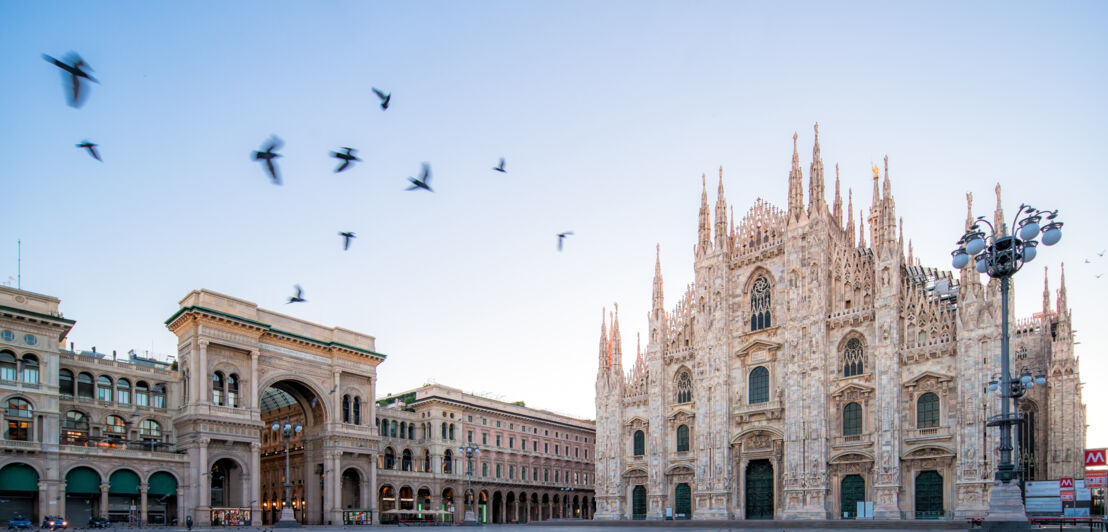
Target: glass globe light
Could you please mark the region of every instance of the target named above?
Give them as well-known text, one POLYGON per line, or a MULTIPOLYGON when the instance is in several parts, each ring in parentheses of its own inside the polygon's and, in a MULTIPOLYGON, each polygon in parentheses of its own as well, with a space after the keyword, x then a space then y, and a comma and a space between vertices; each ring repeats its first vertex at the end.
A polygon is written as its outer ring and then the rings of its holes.
POLYGON ((1023 249, 1023 262, 1030 262, 1034 260, 1037 255, 1037 251, 1035 246, 1026 245, 1023 249))
POLYGON ((1058 227, 1048 226, 1049 228, 1043 232, 1042 239, 1043 245, 1051 246, 1055 244, 1060 241, 1062 235, 1060 230, 1058 227))
POLYGON ((1038 223, 1034 221, 1032 221, 1020 227, 1020 238, 1025 241, 1033 239, 1039 234, 1040 230, 1038 223))
POLYGON ((998 382, 994 380, 989 382, 988 386, 988 390, 991 391, 996 391, 998 387, 998 382))
POLYGON ((976 264, 976 271, 979 273, 986 273, 989 267, 987 259, 979 259, 976 264))
POLYGON ((966 244, 965 248, 967 253, 971 255, 975 255, 985 249, 985 243, 983 239, 976 235, 974 235, 966 244))
POLYGON ((1030 374, 1026 374, 1021 375, 1020 378, 1020 382, 1025 386, 1032 382, 1032 378, 1030 374))
POLYGON ((300 433, 301 432, 303 428, 301 425, 297 425, 295 428, 295 432, 298 433, 300 433))
POLYGON ((969 256, 964 249, 960 249, 954 254, 952 264, 954 268, 959 270, 963 268, 968 264, 969 260, 969 256))
POLYGON ((1038 375, 1035 379, 1036 384, 1040 385, 1044 385, 1046 381, 1046 379, 1044 375, 1038 375))
POLYGON ((276 431, 280 429, 280 427, 279 423, 273 423, 272 427, 271 425, 271 430, 276 431))

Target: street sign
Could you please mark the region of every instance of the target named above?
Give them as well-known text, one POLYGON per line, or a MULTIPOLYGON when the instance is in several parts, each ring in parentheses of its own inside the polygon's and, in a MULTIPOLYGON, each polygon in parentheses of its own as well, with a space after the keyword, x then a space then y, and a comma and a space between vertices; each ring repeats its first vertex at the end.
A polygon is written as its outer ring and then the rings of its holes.
POLYGON ((1088 488, 1100 487, 1101 488, 1108 487, 1108 482, 1106 482, 1106 475, 1108 475, 1108 471, 1104 470, 1087 470, 1085 473, 1085 487, 1088 488))
POLYGON ((1064 477, 1059 479, 1059 488, 1064 491, 1068 490, 1072 491, 1074 487, 1074 479, 1071 477, 1064 477))
POLYGON ((1085 450, 1085 467, 1098 466, 1104 466, 1108 465, 1108 459, 1106 459, 1106 449, 1089 449, 1085 450))
POLYGON ((1071 502, 1075 500, 1075 494, 1071 491, 1069 492, 1063 492, 1060 497, 1060 500, 1064 502, 1071 502))

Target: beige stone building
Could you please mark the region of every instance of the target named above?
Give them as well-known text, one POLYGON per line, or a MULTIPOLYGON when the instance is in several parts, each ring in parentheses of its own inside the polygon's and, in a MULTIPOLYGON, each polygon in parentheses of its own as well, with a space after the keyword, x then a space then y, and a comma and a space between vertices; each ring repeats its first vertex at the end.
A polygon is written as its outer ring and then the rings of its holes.
MULTIPOLYGON (((377 416, 377 367, 384 359, 371 336, 338 327, 326 327, 256 307, 253 303, 202 289, 189 293, 165 325, 179 337, 175 363, 170 364, 130 354, 126 357, 65 348, 66 337, 75 322, 62 316, 57 298, 0 286, 0 399, 4 404, 0 472, 0 525, 19 512, 37 521, 48 515, 62 515, 81 528, 95 515, 119 522, 181 523, 190 515, 197 525, 268 525, 278 520, 285 496, 285 464, 288 457, 289 502, 297 520, 309 524, 363 523, 381 518, 380 510, 455 508, 460 520, 466 478, 462 461, 452 451, 476 433, 483 451, 474 480, 475 506, 489 522, 518 521, 591 514, 594 423, 470 395, 438 385, 403 393, 377 416), (298 427, 288 437, 272 425, 298 427)), ((384 519, 431 519, 430 515, 393 513, 384 519)))
POLYGON ((456 521, 462 521, 465 501, 471 501, 478 520, 485 523, 518 523, 556 518, 591 518, 593 511, 593 463, 595 443, 595 423, 525 406, 521 403, 507 403, 436 384, 432 384, 381 399, 376 421, 382 438, 378 478, 378 503, 381 511, 431 509, 453 512, 456 521), (458 448, 476 446, 481 452, 470 461, 458 448))
MULTIPOLYGON (((859 501, 873 501, 876 518, 936 518, 984 515, 998 455, 997 431, 985 422, 1000 410, 999 395, 985 393, 989 381, 999 375, 1000 327, 999 283, 982 281, 971 268, 953 274, 922 266, 902 237, 886 158, 883 183, 875 166, 871 206, 855 218, 851 193, 844 208, 836 169, 833 205, 827 206, 817 129, 806 203, 795 136, 786 210, 757 199, 742 219, 729 218, 721 174, 713 219, 706 188, 702 192, 695 257, 695 279, 668 310, 664 304, 660 255, 656 266, 646 349, 637 353, 629 371, 623 370, 618 311, 601 329, 597 391, 597 519, 659 519, 669 515, 699 519, 812 518, 853 517, 859 501)), ((1025 420, 1021 427, 1019 465, 1027 481, 1081 475, 1086 420, 1063 273, 1055 298, 1044 284, 1042 308, 1031 317, 1013 321, 1013 372, 1046 373, 1048 381, 1018 401, 1025 420)), ((998 227, 1004 219, 998 185, 995 216, 998 227)))

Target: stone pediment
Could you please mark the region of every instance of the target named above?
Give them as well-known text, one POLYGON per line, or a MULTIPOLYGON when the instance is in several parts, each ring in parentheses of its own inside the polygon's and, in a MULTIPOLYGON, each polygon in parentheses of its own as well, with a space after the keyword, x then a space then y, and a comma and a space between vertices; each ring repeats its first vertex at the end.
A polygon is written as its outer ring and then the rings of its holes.
POLYGON ((874 387, 856 382, 851 382, 834 391, 831 395, 833 399, 845 399, 850 400, 871 398, 874 392, 874 387))
POLYGON ((636 429, 644 429, 649 426, 649 422, 644 418, 640 416, 634 416, 626 421, 624 425, 636 429))
POLYGON ((909 389, 917 387, 925 387, 929 385, 936 387, 942 387, 949 386, 953 381, 953 377, 941 374, 931 371, 925 371, 904 381, 903 385, 909 389))
POLYGON ((673 423, 681 424, 682 423, 691 423, 695 418, 695 414, 692 410, 685 408, 679 408, 668 416, 668 420, 673 423))
POLYGON ((667 468, 664 473, 666 475, 694 475, 694 470, 691 463, 686 463, 682 462, 680 463, 675 463, 667 468))
POLYGON ((873 456, 869 453, 862 453, 855 451, 849 451, 838 455, 829 460, 829 463, 833 464, 848 463, 869 462, 873 462, 874 460, 873 456))
POLYGON ((929 446, 927 447, 919 448, 912 451, 902 458, 906 460, 911 459, 921 459, 941 457, 955 457, 955 452, 945 447, 929 446))
POLYGON ((742 356, 757 350, 775 351, 780 349, 783 344, 758 337, 749 341, 738 350, 736 354, 742 356))
POLYGON ((633 477, 647 477, 648 475, 647 470, 643 468, 638 466, 634 466, 627 469, 623 471, 621 476, 624 478, 633 477))

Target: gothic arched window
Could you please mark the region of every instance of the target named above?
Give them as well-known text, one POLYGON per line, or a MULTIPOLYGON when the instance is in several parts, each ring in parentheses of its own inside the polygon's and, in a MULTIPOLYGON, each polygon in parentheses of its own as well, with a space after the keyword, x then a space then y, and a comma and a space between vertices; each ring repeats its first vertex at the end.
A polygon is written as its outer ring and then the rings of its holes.
POLYGON ((917 428, 933 428, 939 426, 939 399, 936 394, 929 392, 919 397, 917 404, 917 428))
POLYGON ((633 456, 643 456, 645 448, 645 435, 643 431, 639 430, 634 433, 633 438, 633 456))
POLYGON ((751 291, 751 331, 755 331, 771 327, 772 323, 771 316, 771 288, 767 279, 763 276, 759 276, 754 282, 751 291))
POLYGON ((862 431, 862 410, 860 405, 856 402, 851 402, 846 405, 843 410, 843 436, 853 436, 860 435, 862 431))
POLYGON ((864 371, 864 350, 861 341, 857 338, 851 338, 846 344, 843 350, 843 375, 846 377, 861 375, 864 371))
POLYGON ((768 371, 764 366, 760 366, 753 369, 749 376, 748 382, 749 394, 748 398, 750 404, 755 404, 769 401, 769 376, 768 371))
POLYGON ((350 423, 351 417, 351 408, 350 397, 348 394, 342 396, 342 423, 350 423))
POLYGON ((676 437, 676 448, 677 452, 685 452, 689 450, 689 427, 686 425, 681 425, 677 428, 676 437))
POLYGON ((692 387, 691 376, 689 372, 686 370, 681 372, 677 375, 676 384, 676 404, 688 403, 692 401, 692 387))
POLYGON ((361 424, 361 404, 360 397, 354 397, 353 402, 353 422, 356 426, 361 424))

